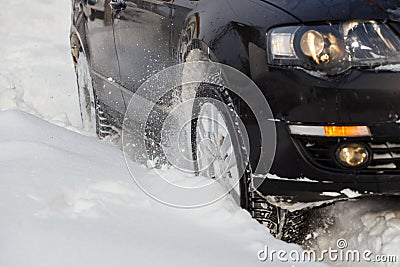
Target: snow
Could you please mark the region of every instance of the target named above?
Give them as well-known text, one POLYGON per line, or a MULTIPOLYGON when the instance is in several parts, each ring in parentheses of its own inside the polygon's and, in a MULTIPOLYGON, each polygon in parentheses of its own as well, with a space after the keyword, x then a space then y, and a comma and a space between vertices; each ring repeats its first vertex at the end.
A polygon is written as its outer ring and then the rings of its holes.
POLYGON ((361 196, 361 194, 357 192, 347 188, 348 189, 344 189, 341 191, 340 192, 345 195, 349 198, 356 198, 360 196, 361 196))
POLYGON ((340 193, 334 192, 322 192, 321 195, 324 196, 329 196, 336 197, 342 195, 340 193))
POLYGON ((338 202, 334 206, 328 207, 322 210, 320 215, 326 218, 324 227, 317 229, 314 234, 316 237, 311 243, 311 247, 319 252, 330 247, 337 249, 337 242, 341 239, 346 241, 347 245, 346 250, 356 250, 361 252, 372 251, 371 259, 378 255, 395 256, 398 262, 375 263, 371 262, 329 262, 333 266, 398 266, 400 259, 400 211, 397 198, 379 198, 377 199, 365 199, 361 201, 338 202), (325 223, 330 221, 334 223, 329 224, 325 223))
MULTIPOLYGON (((319 181, 314 180, 304 177, 300 178, 295 179, 295 181, 302 182, 318 183, 317 182, 319 181)), ((270 174, 268 174, 267 177, 268 179, 283 180, 288 180, 290 179, 280 177, 276 175, 270 174)))
POLYGON ((389 65, 385 65, 379 66, 374 69, 377 71, 386 71, 399 72, 400 70, 400 64, 391 64, 389 65))
POLYGON ((278 175, 268 173, 267 175, 253 175, 253 178, 265 178, 273 180, 287 180, 301 182, 317 183, 320 181, 313 180, 306 177, 303 177, 295 179, 286 178, 277 176, 278 175))
MULTIPOLYGON (((323 266, 319 264, 267 260, 263 262, 257 259, 261 250, 303 252, 299 246, 274 239, 264 227, 251 218, 247 212, 236 207, 230 197, 204 207, 195 209, 182 209, 166 206, 147 196, 134 182, 129 172, 122 151, 113 144, 99 141, 82 130, 79 114, 74 73, 68 44, 70 1, 23 0, 3 1, 5 8, 0 10, 0 123, 3 127, 0 133, 0 267, 39 266, 43 267, 66 266, 240 266, 323 266)), ((317 227, 309 240, 309 248, 318 251, 335 246, 339 237, 346 238, 350 248, 369 249, 375 253, 399 255, 400 239, 400 213, 396 201, 384 199, 343 202, 324 208, 316 219, 322 226, 317 227)), ((152 170, 130 161, 130 166, 150 177, 162 174, 170 181, 183 180, 186 184, 206 182, 205 178, 186 177, 172 169, 152 170)), ((342 263, 329 262, 342 267, 342 263)))
MULTIPOLYGON (((0 266, 188 266, 245 266, 266 265, 257 259, 257 252, 267 244, 270 249, 294 249, 301 251, 299 247, 276 240, 266 232, 265 228, 252 219, 248 213, 236 207, 230 197, 201 209, 179 209, 166 206, 150 198, 137 187, 127 169, 122 152, 115 146, 59 127, 22 111, 13 110, 0 112, 0 123, 8 126, 7 131, 0 131, 0 168, 1 172, 0 207, 2 218, 0 225, 0 266)), ((287 266, 287 263, 274 262, 272 266, 287 266)), ((165 171, 167 176, 177 173, 165 171)), ((137 164, 138 169, 148 170, 137 164)))
POLYGON ((12 101, 3 105, 5 101, 12 99, 15 95, 19 95, 31 111, 48 119, 66 119, 73 125, 78 126, 80 121, 74 74, 71 62, 69 43, 70 13, 71 4, 69 0, 57 1, 42 0, 30 1, 24 1, 20 0, 12 1, 1 0, 3 8, 0 9, 0 87, 0 102, 2 109, 14 105, 12 101))

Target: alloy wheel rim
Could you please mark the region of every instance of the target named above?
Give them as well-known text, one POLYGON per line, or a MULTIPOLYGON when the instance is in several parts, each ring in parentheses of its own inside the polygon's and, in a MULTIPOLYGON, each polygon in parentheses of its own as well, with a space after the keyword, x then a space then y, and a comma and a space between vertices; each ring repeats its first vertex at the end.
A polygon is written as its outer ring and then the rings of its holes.
POLYGON ((221 113, 213 103, 204 103, 200 110, 196 128, 196 152, 198 169, 199 175, 212 178, 222 183, 228 190, 232 190, 234 198, 240 198, 240 188, 239 181, 240 179, 238 166, 235 151, 227 125, 221 113))

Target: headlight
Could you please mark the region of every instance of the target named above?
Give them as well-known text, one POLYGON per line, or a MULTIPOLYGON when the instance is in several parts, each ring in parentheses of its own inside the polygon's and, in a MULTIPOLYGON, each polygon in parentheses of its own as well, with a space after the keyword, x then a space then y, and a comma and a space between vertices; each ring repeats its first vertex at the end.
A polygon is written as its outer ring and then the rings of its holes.
POLYGON ((338 74, 347 70, 352 67, 373 67, 388 64, 396 64, 400 63, 400 38, 385 24, 372 21, 353 21, 350 22, 326 25, 304 26, 291 26, 272 29, 267 35, 268 57, 268 61, 270 65, 299 67, 313 71, 319 71, 331 75, 338 74))

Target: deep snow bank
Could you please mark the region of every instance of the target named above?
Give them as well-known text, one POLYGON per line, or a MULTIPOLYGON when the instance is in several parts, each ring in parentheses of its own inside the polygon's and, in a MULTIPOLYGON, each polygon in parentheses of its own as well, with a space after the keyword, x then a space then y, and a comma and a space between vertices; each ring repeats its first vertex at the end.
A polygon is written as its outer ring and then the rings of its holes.
MULTIPOLYGON (((229 198, 204 208, 191 210, 171 208, 154 201, 138 189, 127 171, 122 152, 114 146, 79 134, 54 125, 21 111, 16 110, 0 112, 0 125, 8 125, 0 134, 0 239, 0 266, 8 267, 15 266, 97 266, 267 266, 292 266, 288 263, 270 262, 259 262, 256 253, 266 245, 271 249, 299 250, 299 247, 281 242, 266 233, 265 228, 252 219, 248 213, 235 207, 229 198)), ((178 175, 172 170, 166 170, 166 175, 178 175)))

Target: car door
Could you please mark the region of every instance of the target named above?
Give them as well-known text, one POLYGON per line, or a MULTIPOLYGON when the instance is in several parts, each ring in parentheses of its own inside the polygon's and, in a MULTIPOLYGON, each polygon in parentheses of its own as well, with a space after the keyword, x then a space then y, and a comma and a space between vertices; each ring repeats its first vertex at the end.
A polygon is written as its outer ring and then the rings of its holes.
POLYGON ((124 88, 123 93, 124 98, 127 103, 130 101, 132 95, 141 85, 145 81, 154 74, 173 64, 173 61, 170 48, 171 34, 171 11, 170 4, 171 0, 125 0, 126 7, 125 10, 120 11, 114 23, 115 40, 120 70, 121 83, 124 88))
POLYGON ((108 106, 110 111, 116 111, 122 115, 125 111, 125 103, 124 103, 120 87, 117 85, 120 81, 119 69, 113 31, 114 16, 110 4, 110 0, 83 0, 82 3, 83 9, 86 19, 86 35, 87 40, 93 80, 95 84, 98 100, 104 105, 108 106))

